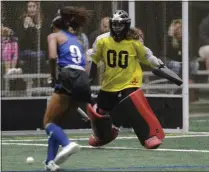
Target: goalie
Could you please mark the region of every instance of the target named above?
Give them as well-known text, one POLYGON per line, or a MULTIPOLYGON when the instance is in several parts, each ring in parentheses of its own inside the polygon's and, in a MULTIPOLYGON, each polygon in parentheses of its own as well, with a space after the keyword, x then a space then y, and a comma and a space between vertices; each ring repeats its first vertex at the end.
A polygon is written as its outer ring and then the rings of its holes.
POLYGON ((122 10, 119 10, 114 13, 112 18, 110 18, 110 32, 98 36, 93 45, 93 49, 90 49, 86 54, 92 59, 92 63, 90 73, 90 77, 92 80, 95 76, 97 71, 97 65, 100 61, 104 61, 105 69, 100 92, 98 93, 97 104, 93 105, 89 104, 87 109, 90 113, 92 127, 94 134, 89 137, 89 144, 96 147, 105 145, 113 140, 117 137, 119 131, 117 127, 122 125, 125 118, 129 120, 130 124, 142 145, 148 149, 152 149, 156 148, 161 144, 163 139, 165 136, 164 132, 158 120, 149 105, 143 93, 140 88, 142 84, 142 79, 143 73, 139 62, 143 63, 152 67, 152 68, 164 66, 162 61, 153 56, 152 52, 139 41, 139 36, 137 37, 137 32, 130 28, 131 20, 128 15, 128 13, 122 10))

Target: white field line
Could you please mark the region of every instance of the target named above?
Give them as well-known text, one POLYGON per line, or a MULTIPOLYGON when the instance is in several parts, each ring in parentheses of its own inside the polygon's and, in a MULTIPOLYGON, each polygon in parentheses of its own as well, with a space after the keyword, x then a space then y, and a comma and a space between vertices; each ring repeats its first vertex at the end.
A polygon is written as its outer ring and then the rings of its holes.
POLYGON ((209 135, 209 132, 194 132, 190 131, 189 133, 188 131, 188 134, 195 135, 209 135))
MULTIPOLYGON (((2 142, 34 142, 34 141, 36 142, 47 141, 47 139, 25 139, 27 140, 21 139, 13 139, 9 140, 5 139, 2 139, 2 142)), ((206 135, 183 135, 171 136, 167 136, 165 137, 166 139, 171 138, 185 138, 200 137, 209 137, 209 134, 204 134, 206 135)), ((135 136, 131 136, 127 137, 117 137, 116 141, 117 140, 126 140, 137 139, 137 137, 135 136)), ((75 141, 86 141, 90 138, 79 137, 81 138, 70 138, 70 140, 75 141)))
POLYGON ((200 123, 205 122, 209 122, 209 120, 205 120, 201 119, 203 120, 196 120, 194 121, 200 123))
MULTIPOLYGON (((150 150, 141 148, 125 147, 103 147, 97 148, 90 146, 81 146, 81 148, 92 149, 101 149, 118 150, 134 150, 151 151, 156 151, 173 152, 188 152, 205 153, 209 153, 209 150, 205 150, 189 149, 156 149, 150 150)), ((2 145, 10 145, 27 146, 41 146, 46 147, 49 145, 45 144, 38 144, 22 143, 2 143, 2 145)))
POLYGON ((41 146, 46 147, 49 145, 47 144, 40 144, 26 143, 8 143, 4 142, 0 144, 5 145, 11 145, 24 146, 41 146))

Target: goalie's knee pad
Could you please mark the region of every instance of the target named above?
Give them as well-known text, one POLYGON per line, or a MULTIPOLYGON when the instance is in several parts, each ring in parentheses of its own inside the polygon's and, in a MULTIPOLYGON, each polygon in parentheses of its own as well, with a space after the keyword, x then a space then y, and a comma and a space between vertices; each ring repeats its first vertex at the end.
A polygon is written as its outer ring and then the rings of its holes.
POLYGON ((88 106, 88 110, 90 114, 91 121, 91 125, 94 133, 94 136, 91 136, 89 139, 89 144, 93 146, 100 146, 106 144, 110 142, 116 138, 118 134, 118 129, 116 133, 115 127, 114 129, 112 126, 112 122, 111 118, 108 114, 106 115, 102 115, 96 112, 96 106, 92 107, 89 103, 88 106))
POLYGON ((115 115, 112 113, 120 113, 120 115, 126 115, 128 120, 129 120, 131 126, 136 134, 142 145, 149 149, 157 147, 157 144, 161 144, 161 141, 165 136, 164 132, 157 118, 151 109, 143 93, 140 89, 138 89, 120 102, 115 109, 111 112, 110 116, 115 115), (154 137, 156 138, 154 139, 150 139, 154 137))

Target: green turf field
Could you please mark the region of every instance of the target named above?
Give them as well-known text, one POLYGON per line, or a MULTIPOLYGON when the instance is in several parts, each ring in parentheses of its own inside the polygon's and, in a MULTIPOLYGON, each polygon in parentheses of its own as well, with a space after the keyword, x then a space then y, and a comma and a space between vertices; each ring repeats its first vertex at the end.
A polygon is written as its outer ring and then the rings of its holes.
MULTIPOLYGON (((70 157, 68 161, 61 165, 62 171, 209 171, 209 117, 204 117, 200 118, 194 118, 190 120, 191 128, 192 131, 199 131, 196 133, 180 135, 168 134, 162 146, 157 150, 145 150, 138 142, 133 133, 129 132, 125 133, 121 133, 117 140, 107 145, 103 148, 95 149, 88 147, 87 140, 88 135, 84 134, 68 134, 71 138, 83 146, 82 150, 78 153, 70 157), (201 131, 206 133, 198 133, 201 131)), ((43 171, 43 167, 42 163, 45 159, 47 142, 46 137, 42 136, 11 136, 2 138, 2 171, 43 171), (35 163, 32 165, 28 165, 24 162, 29 155, 35 158, 35 163)))

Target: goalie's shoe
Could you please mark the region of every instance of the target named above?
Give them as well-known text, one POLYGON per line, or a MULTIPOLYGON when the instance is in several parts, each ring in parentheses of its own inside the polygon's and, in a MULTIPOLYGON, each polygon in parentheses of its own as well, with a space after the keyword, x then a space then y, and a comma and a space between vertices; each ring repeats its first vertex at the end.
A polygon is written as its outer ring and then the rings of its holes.
POLYGON ((56 164, 55 163, 53 160, 49 161, 47 164, 44 162, 45 167, 45 171, 49 171, 54 172, 59 171, 60 167, 56 164))
POLYGON ((113 125, 112 130, 112 138, 108 140, 101 140, 97 137, 95 135, 91 135, 89 138, 88 144, 91 146, 95 147, 99 147, 107 144, 114 140, 118 135, 119 130, 115 127, 113 125))
POLYGON ((71 143, 64 147, 62 149, 57 155, 54 160, 55 163, 59 165, 60 164, 64 163, 69 157, 71 155, 77 153, 80 149, 80 145, 76 144, 78 143, 72 142, 71 143))
POLYGON ((145 143, 144 147, 148 149, 156 149, 162 144, 162 140, 161 140, 155 136, 154 136, 150 138, 146 140, 145 139, 145 143))

